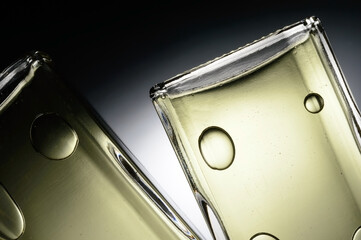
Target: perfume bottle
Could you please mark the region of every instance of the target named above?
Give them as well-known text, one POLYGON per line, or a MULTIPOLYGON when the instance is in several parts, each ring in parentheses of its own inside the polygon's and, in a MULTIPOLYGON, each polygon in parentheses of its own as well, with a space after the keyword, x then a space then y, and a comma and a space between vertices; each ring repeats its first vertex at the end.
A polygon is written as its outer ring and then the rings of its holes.
POLYGON ((135 239, 175 239, 201 239, 178 210, 172 203, 147 171, 94 110, 91 106, 68 87, 53 70, 51 60, 45 53, 35 52, 20 59, 5 70, 0 75, 0 239, 35 239, 39 240, 58 239, 135 239))
POLYGON ((256 240, 289 239, 295 240, 308 239, 328 240, 351 239, 361 239, 361 195, 360 114, 319 18, 310 17, 283 28, 249 44, 158 84, 149 90, 151 99, 187 178, 210 229, 216 239, 256 240))

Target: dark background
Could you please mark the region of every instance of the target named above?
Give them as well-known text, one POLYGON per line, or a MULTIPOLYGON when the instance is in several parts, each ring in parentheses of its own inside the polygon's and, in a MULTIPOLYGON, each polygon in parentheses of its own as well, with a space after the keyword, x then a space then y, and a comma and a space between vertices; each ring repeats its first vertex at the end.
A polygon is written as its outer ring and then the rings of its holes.
POLYGON ((49 54, 54 61, 56 72, 87 99, 142 163, 190 218, 205 232, 203 225, 172 149, 149 98, 148 94, 150 87, 175 75, 244 45, 285 26, 310 16, 316 16, 320 18, 339 62, 357 102, 361 107, 361 84, 359 80, 361 73, 361 9, 359 5, 346 1, 301 1, 279 2, 270 1, 230 2, 221 1, 213 3, 200 1, 176 3, 137 2, 111 3, 97 1, 84 4, 41 1, 35 2, 27 2, 1 3, 0 24, 0 70, 4 68, 29 51, 40 50, 49 54))
MULTIPOLYGON (((276 29, 313 15, 317 16, 321 19, 346 75, 352 74, 352 70, 348 70, 349 61, 359 60, 359 54, 361 9, 358 4, 345 1, 300 1, 278 2, 271 1, 229 2, 222 1, 213 3, 200 1, 175 3, 134 2, 126 3, 89 2, 85 4, 42 1, 27 1, 26 3, 16 2, 1 6, 0 70, 29 50, 41 50, 49 54, 54 59, 58 71, 74 86, 92 92, 114 80, 113 75, 133 76, 132 70, 138 72, 160 62, 167 69, 159 71, 157 80, 161 81, 178 73, 222 54, 272 32, 276 29), (178 68, 178 72, 168 71, 169 67, 178 68)), ((142 77, 130 82, 123 78, 117 78, 116 82, 125 82, 137 88, 139 81, 148 81, 142 77)))

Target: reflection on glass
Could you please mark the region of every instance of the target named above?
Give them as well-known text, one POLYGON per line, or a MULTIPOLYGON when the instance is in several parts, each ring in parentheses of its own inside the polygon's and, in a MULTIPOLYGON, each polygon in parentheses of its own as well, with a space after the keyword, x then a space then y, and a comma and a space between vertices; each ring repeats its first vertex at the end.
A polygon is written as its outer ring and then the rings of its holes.
POLYGON ((217 239, 290 239, 294 240, 313 239, 335 240, 357 238, 359 234, 354 232, 361 226, 361 170, 359 113, 320 22, 318 18, 310 17, 273 33, 254 42, 174 77, 153 87, 150 93, 152 100, 192 188, 210 228, 217 239))
POLYGON ((0 74, 0 229, 0 239, 41 240, 90 239, 155 239, 200 239, 173 205, 169 204, 161 190, 136 159, 93 110, 88 104, 71 92, 51 69, 51 60, 44 54, 36 52, 21 59, 0 74))

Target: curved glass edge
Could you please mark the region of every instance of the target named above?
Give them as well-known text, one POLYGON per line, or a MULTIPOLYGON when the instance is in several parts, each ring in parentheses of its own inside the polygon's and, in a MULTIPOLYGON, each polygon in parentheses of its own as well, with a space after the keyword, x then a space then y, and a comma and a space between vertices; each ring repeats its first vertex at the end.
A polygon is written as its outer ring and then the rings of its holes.
POLYGON ((140 162, 131 152, 119 138, 99 116, 96 120, 103 122, 101 126, 106 129, 105 131, 115 142, 115 144, 108 144, 108 149, 118 164, 139 187, 166 216, 186 237, 192 240, 200 239, 205 239, 198 230, 194 224, 193 225, 181 210, 171 199, 140 162))
POLYGON ((361 152, 361 117, 359 109, 354 98, 344 75, 327 36, 319 20, 313 27, 313 31, 316 33, 319 42, 316 43, 320 45, 319 50, 323 50, 319 54, 324 58, 324 64, 328 65, 332 75, 337 85, 338 91, 342 98, 343 98, 346 109, 345 113, 348 119, 353 135, 358 146, 359 151, 361 152))
MULTIPOLYGON (((189 70, 163 82, 157 84, 150 89, 150 97, 165 129, 178 158, 181 159, 186 159, 185 153, 179 149, 183 149, 176 133, 168 117, 173 115, 168 113, 169 109, 163 105, 163 101, 157 101, 158 97, 164 99, 177 97, 190 92, 194 93, 198 90, 203 90, 211 87, 217 84, 223 84, 234 79, 234 77, 254 71, 266 64, 276 57, 280 56, 299 44, 307 40, 314 26, 319 20, 315 17, 311 17, 285 27, 253 42, 189 70)), ((220 218, 211 203, 206 200, 199 191, 185 161, 179 161, 183 170, 187 177, 188 182, 192 190, 209 229, 214 239, 221 240, 227 240, 229 237, 220 218)))
POLYGON ((310 33, 314 26, 319 24, 319 19, 313 16, 287 26, 237 49, 187 71, 154 86, 150 90, 150 96, 153 100, 159 97, 166 95, 174 97, 184 94, 190 91, 194 92, 198 89, 202 89, 221 82, 225 83, 232 78, 255 70, 265 64, 273 58, 281 55, 297 45, 308 39, 310 33))
MULTIPOLYGON (((90 104, 84 99, 75 94, 82 103, 91 114, 94 119, 106 134, 113 142, 108 144, 108 150, 121 168, 128 176, 140 189, 140 191, 144 193, 187 238, 191 240, 200 240, 205 239, 197 229, 188 219, 178 206, 170 198, 141 163, 130 151, 126 146, 112 130, 90 104)), ((37 69, 42 66, 51 67, 52 60, 46 53, 38 51, 33 51, 12 64, 2 72, 0 74, 0 115, 13 102, 20 93, 32 80, 37 69)))
POLYGON ((214 239, 215 240, 228 240, 230 239, 225 228, 221 219, 218 215, 214 208, 202 195, 199 191, 194 188, 194 195, 200 208, 204 218, 206 219, 207 226, 214 239))
MULTIPOLYGON (((318 49, 323 62, 331 72, 331 74, 337 85, 335 90, 337 91, 343 100, 344 110, 349 122, 351 129, 359 150, 361 153, 361 117, 360 112, 330 44, 327 36, 322 26, 319 18, 312 16, 296 23, 285 27, 260 39, 253 42, 203 64, 191 69, 155 85, 151 88, 149 93, 156 111, 166 131, 178 158, 185 159, 183 155, 181 143, 177 140, 178 136, 168 118, 171 114, 168 113, 169 109, 156 99, 160 98, 165 99, 178 97, 190 92, 194 93, 201 89, 203 90, 220 83, 224 84, 235 76, 249 73, 261 67, 269 61, 281 55, 309 38, 311 34, 317 39, 318 49)), ((213 235, 214 239, 228 239, 227 233, 224 230, 221 219, 218 218, 211 205, 201 195, 184 161, 180 161, 181 165, 198 203, 207 222, 208 227, 213 235), (213 216, 216 221, 211 221, 213 216)))
POLYGON ((44 63, 49 63, 52 61, 48 55, 42 52, 38 51, 34 51, 28 55, 12 64, 2 72, 0 74, 0 113, 11 103, 22 90, 31 80, 37 68, 41 66, 44 63))
POLYGON ((173 128, 168 117, 172 115, 168 113, 169 109, 165 106, 163 106, 163 102, 160 102, 155 99, 153 103, 154 106, 168 137, 178 159, 182 169, 185 174, 186 178, 191 189, 194 195, 196 201, 200 209, 209 231, 211 235, 214 240, 228 240, 229 237, 222 222, 214 208, 211 203, 206 200, 200 192, 194 179, 189 168, 184 160, 188 158, 185 151, 181 151, 185 147, 181 146, 182 142, 179 139, 178 133, 173 128))
POLYGON ((0 185, 0 204, 1 208, 4 208, 8 210, 11 209, 4 215, 13 221, 6 223, 2 223, 0 226, 0 239, 16 239, 20 238, 23 234, 25 230, 26 226, 26 224, 23 213, 15 201, 10 195, 6 188, 5 187, 1 182, 0 185))

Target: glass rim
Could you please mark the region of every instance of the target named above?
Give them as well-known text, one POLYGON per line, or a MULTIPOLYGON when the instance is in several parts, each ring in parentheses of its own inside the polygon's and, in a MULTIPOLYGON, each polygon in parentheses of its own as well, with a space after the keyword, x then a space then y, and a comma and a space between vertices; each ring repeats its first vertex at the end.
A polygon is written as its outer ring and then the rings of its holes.
POLYGON ((197 66, 153 86, 150 90, 150 96, 153 100, 166 94, 173 97, 181 96, 192 90, 192 92, 209 87, 221 82, 223 84, 232 80, 232 78, 241 76, 255 70, 268 62, 273 58, 283 54, 292 48, 300 44, 308 39, 309 35, 312 31, 317 31, 320 35, 324 32, 319 18, 313 16, 284 27, 254 41, 198 66, 197 66))

